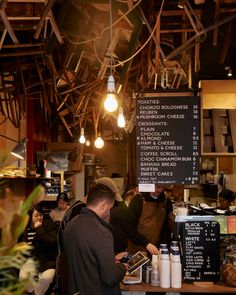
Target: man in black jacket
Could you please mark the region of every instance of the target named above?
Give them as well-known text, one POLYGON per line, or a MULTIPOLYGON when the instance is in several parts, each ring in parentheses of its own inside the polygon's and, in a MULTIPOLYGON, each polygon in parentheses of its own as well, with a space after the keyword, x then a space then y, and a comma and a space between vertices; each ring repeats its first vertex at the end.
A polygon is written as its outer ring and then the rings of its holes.
POLYGON ((87 203, 86 208, 82 208, 81 213, 70 221, 66 227, 63 234, 63 247, 67 256, 69 271, 69 295, 75 294, 86 295, 90 294, 97 295, 116 295, 120 294, 119 283, 123 278, 126 272, 125 265, 117 261, 114 254, 113 238, 112 236, 111 227, 106 221, 110 215, 110 211, 114 204, 115 194, 106 186, 102 184, 96 184, 89 192, 87 198, 87 203))

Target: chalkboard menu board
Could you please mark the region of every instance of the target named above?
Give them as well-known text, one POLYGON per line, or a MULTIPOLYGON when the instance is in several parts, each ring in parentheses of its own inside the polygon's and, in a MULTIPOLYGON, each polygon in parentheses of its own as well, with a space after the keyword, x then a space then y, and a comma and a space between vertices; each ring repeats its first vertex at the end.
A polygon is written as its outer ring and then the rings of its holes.
POLYGON ((206 281, 215 282, 219 280, 220 272, 220 227, 218 222, 214 221, 192 221, 183 223, 182 241, 183 245, 183 279, 186 281, 206 281))
POLYGON ((136 101, 136 108, 137 112, 136 119, 137 165, 137 179, 139 184, 194 184, 199 183, 199 164, 200 142, 200 106, 199 97, 195 96, 171 96, 169 97, 150 97, 138 98, 136 101))

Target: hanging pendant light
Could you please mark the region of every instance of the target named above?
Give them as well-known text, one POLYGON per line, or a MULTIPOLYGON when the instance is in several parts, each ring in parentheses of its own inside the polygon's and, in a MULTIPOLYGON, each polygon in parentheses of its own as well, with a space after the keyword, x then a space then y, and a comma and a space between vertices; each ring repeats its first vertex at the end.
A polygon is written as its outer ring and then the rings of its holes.
POLYGON ((112 52, 112 9, 111 0, 109 0, 109 6, 110 24, 110 73, 108 78, 107 89, 107 94, 104 103, 104 107, 107 112, 112 112, 116 111, 118 107, 118 103, 116 98, 115 87, 115 80, 113 75, 112 72, 113 65, 112 64, 113 55, 112 52))
POLYGON ((84 128, 81 128, 81 131, 79 141, 82 145, 83 144, 86 142, 86 139, 84 135, 84 128))
POLYGON ((115 82, 114 78, 112 74, 110 74, 108 80, 107 89, 107 93, 106 98, 104 102, 104 106, 105 110, 109 112, 113 112, 117 110, 118 106, 118 103, 116 99, 115 88, 115 82))
POLYGON ((91 143, 89 139, 86 139, 85 145, 88 147, 92 144, 91 143))
POLYGON ((104 147, 104 141, 99 133, 98 136, 95 141, 94 144, 97 149, 100 149, 104 147))
POLYGON ((117 126, 121 128, 124 128, 126 123, 125 120, 123 113, 123 108, 121 107, 119 107, 119 111, 117 121, 117 126))

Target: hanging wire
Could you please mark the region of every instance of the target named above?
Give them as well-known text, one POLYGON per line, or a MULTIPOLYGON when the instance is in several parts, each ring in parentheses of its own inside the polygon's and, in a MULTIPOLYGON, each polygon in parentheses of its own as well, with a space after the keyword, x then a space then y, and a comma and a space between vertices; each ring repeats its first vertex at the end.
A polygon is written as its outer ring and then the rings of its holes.
POLYGON ((109 12, 110 20, 109 18, 110 22, 110 75, 112 75, 113 59, 113 54, 112 45, 113 47, 112 40, 113 31, 112 28, 112 0, 109 0, 109 12))
MULTIPOLYGON (((162 12, 165 0, 162 0, 162 1, 161 5, 160 10, 157 17, 156 23, 151 33, 143 45, 132 55, 128 58, 124 60, 120 61, 119 61, 114 65, 112 65, 112 68, 117 68, 115 67, 123 66, 125 63, 130 61, 131 60, 143 50, 147 45, 153 36, 156 31, 158 24, 160 20, 161 12, 162 12)), ((99 63, 104 64, 104 63, 99 57, 96 50, 96 46, 95 41, 96 41, 94 38, 94 52, 99 63)), ((113 27, 116 22, 117 24, 117 21, 113 23, 112 25, 113 27)))

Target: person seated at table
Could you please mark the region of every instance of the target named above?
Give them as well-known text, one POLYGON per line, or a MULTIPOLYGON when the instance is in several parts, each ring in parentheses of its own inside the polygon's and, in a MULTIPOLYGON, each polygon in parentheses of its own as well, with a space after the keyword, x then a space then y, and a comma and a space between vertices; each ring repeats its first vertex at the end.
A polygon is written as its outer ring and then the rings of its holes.
POLYGON ((19 280, 27 280, 27 284, 26 289, 27 292, 39 295, 44 295, 53 281, 54 279, 56 263, 57 252, 57 238, 58 226, 53 222, 48 214, 44 214, 42 206, 40 204, 36 204, 29 212, 29 216, 30 216, 28 224, 24 232, 19 240, 27 243, 32 246, 30 254, 27 258, 26 262, 22 266, 19 273, 19 280))
POLYGON ((57 208, 54 209, 50 211, 50 215, 53 221, 53 222, 60 223, 62 220, 65 213, 68 209, 69 207, 68 202, 69 204, 69 199, 67 193, 63 192, 62 192, 58 194, 57 199, 57 208))
POLYGON ((231 190, 227 189, 223 189, 219 194, 219 197, 220 209, 225 210, 229 210, 229 208, 234 201, 236 197, 235 193, 231 190))

